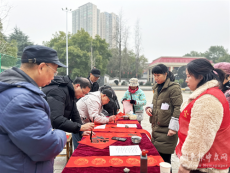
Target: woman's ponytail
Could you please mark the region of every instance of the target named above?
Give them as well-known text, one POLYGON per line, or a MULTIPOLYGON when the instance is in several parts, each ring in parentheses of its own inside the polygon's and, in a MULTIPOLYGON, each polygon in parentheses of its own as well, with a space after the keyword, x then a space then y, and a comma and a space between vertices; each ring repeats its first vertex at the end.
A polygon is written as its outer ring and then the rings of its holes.
POLYGON ((174 82, 175 80, 174 74, 170 71, 168 71, 167 74, 167 78, 170 78, 170 81, 174 82))
POLYGON ((225 79, 226 74, 225 73, 222 69, 214 68, 213 72, 214 72, 217 77, 217 79, 219 82, 220 87, 222 90, 223 84, 223 83, 225 79))

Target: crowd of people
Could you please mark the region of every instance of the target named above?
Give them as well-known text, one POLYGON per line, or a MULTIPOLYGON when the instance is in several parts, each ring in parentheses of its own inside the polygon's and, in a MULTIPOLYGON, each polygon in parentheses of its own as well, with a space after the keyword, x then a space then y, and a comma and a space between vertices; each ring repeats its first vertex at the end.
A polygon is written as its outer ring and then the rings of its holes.
MULTIPOLYGON (((0 73, 0 172, 9 173, 29 173, 33 172, 40 173, 52 173, 54 159, 63 149, 66 143, 66 132, 72 133, 74 149, 78 148, 78 143, 84 135, 89 135, 94 127, 95 123, 104 124, 115 120, 117 114, 120 110, 119 102, 115 92, 110 86, 99 87, 97 81, 100 76, 100 70, 95 68, 91 70, 88 78, 76 77, 73 81, 67 76, 57 76, 59 67, 66 68, 66 66, 59 61, 56 50, 43 46, 35 45, 24 48, 20 68, 13 67, 0 73)), ((140 125, 146 111, 152 128, 152 142, 155 147, 165 162, 171 163, 171 156, 175 151, 180 160, 179 173, 198 172, 227 173, 230 166, 230 150, 228 146, 230 142, 230 118, 229 114, 230 100, 230 63, 223 62, 213 65, 206 59, 202 58, 194 60, 187 64, 186 71, 186 82, 192 93, 187 100, 183 101, 180 85, 175 82, 175 77, 164 64, 158 64, 152 70, 156 83, 153 87, 154 93, 152 103, 143 108, 146 104, 146 98, 144 92, 140 89, 138 79, 134 78, 129 80, 129 87, 120 101, 128 100, 133 107, 133 113, 137 115, 137 119, 140 125)))

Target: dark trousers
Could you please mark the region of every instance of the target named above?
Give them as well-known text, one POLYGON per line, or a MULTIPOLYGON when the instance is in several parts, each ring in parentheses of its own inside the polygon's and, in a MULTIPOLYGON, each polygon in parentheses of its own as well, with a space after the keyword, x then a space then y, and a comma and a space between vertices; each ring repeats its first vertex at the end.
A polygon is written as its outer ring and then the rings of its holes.
POLYGON ((159 152, 159 153, 163 159, 165 163, 166 162, 171 164, 171 154, 164 154, 159 152))
POLYGON ((82 137, 82 133, 84 132, 80 132, 75 134, 73 132, 72 134, 72 138, 74 149, 74 150, 78 147, 79 143, 77 142, 81 141, 82 137))

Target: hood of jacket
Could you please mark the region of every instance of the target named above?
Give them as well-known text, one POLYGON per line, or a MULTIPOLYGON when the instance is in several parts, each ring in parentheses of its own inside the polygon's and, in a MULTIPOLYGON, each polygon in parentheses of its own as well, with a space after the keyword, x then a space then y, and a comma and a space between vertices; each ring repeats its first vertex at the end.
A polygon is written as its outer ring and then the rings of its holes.
POLYGON ((68 87, 68 89, 71 95, 73 94, 74 96, 74 89, 72 80, 68 77, 70 76, 55 76, 54 78, 49 85, 48 85, 43 88, 55 85, 61 86, 66 87, 64 86, 68 87))
POLYGON ((45 95, 39 88, 35 81, 29 77, 26 73, 19 69, 15 67, 14 67, 11 69, 6 70, 1 73, 0 74, 0 93, 1 93, 6 90, 10 88, 17 87, 22 87, 27 89, 35 93, 43 96, 44 97, 45 95))

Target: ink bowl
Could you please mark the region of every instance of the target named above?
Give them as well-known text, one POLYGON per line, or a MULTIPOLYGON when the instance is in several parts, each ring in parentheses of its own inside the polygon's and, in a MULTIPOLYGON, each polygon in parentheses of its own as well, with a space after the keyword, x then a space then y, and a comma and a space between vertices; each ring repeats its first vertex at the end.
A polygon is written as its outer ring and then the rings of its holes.
POLYGON ((133 136, 132 135, 131 140, 134 144, 139 144, 140 143, 142 138, 138 136, 133 136))

